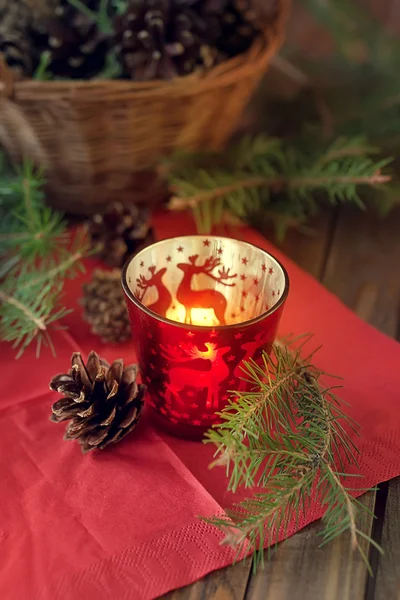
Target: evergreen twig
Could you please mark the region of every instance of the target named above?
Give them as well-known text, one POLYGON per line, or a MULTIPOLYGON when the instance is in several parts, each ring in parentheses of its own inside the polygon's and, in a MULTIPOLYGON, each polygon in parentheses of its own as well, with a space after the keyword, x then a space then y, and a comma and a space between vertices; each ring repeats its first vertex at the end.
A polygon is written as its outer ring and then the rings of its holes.
POLYGON ((254 552, 254 567, 263 561, 263 547, 276 545, 281 537, 285 537, 289 527, 300 522, 312 502, 318 502, 324 507, 322 543, 330 541, 345 531, 349 532, 353 549, 358 550, 369 565, 362 544, 365 540, 374 543, 357 525, 357 514, 363 507, 352 495, 352 490, 347 487, 345 469, 357 463, 357 449, 352 438, 359 433, 359 428, 343 411, 334 390, 337 386, 325 386, 324 381, 326 375, 314 365, 314 353, 304 358, 302 354, 304 344, 292 343, 287 344, 275 344, 272 355, 264 353, 262 366, 252 361, 244 364, 244 379, 250 384, 250 392, 233 392, 230 404, 220 413, 221 423, 206 434, 206 441, 217 445, 213 466, 225 466, 228 479, 228 489, 235 492, 241 487, 250 488, 257 487, 259 491, 227 511, 224 516, 206 520, 226 533, 225 542, 237 545, 239 554, 250 549, 254 552))
POLYGON ((218 158, 214 154, 209 156, 177 157, 172 159, 167 172, 174 194, 169 204, 170 210, 183 210, 189 208, 194 211, 197 224, 201 232, 208 232, 212 226, 220 221, 227 209, 240 218, 246 218, 260 211, 274 215, 277 231, 281 238, 291 222, 302 223, 317 212, 322 201, 327 200, 333 204, 347 202, 364 208, 358 192, 363 187, 375 188, 384 186, 392 178, 384 170, 391 160, 379 159, 373 160, 369 155, 378 151, 359 136, 352 139, 339 138, 326 148, 305 152, 278 139, 259 136, 253 139, 245 138, 225 155, 218 158))
POLYGON ((43 191, 44 180, 42 174, 34 169, 31 163, 26 162, 21 171, 13 174, 3 168, 0 172, 0 257, 1 261, 0 274, 0 339, 11 342, 18 351, 18 357, 32 341, 36 341, 38 354, 43 343, 47 343, 54 351, 50 335, 50 329, 69 312, 62 305, 61 299, 63 283, 66 278, 73 277, 76 272, 83 269, 81 260, 88 251, 84 231, 78 233, 71 246, 62 216, 45 205, 43 191))

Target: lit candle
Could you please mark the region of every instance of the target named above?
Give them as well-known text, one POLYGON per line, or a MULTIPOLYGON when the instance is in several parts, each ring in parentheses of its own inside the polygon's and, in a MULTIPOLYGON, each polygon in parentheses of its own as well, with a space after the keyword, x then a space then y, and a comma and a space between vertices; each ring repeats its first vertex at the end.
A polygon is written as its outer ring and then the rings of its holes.
POLYGON ((249 244, 235 240, 212 236, 189 236, 166 240, 148 247, 134 257, 123 269, 123 286, 128 299, 128 305, 142 378, 148 389, 147 400, 161 420, 175 433, 193 438, 201 437, 204 431, 218 420, 217 414, 229 401, 229 390, 243 390, 247 384, 242 380, 241 366, 244 360, 257 359, 263 349, 269 349, 274 341, 288 290, 287 273, 277 260, 267 253, 249 244))

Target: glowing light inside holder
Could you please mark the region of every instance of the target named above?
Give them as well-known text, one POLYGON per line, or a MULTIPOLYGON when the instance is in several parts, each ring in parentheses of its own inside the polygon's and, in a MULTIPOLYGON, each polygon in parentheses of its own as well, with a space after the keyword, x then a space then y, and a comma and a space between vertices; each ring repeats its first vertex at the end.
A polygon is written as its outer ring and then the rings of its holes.
MULTIPOLYGON (((196 326, 213 327, 220 324, 218 320, 217 320, 213 309, 203 308, 194 308, 190 310, 191 318, 191 324, 196 326)), ((171 320, 180 323, 185 323, 185 321, 189 312, 183 305, 179 305, 169 309, 166 314, 166 317, 171 320)))

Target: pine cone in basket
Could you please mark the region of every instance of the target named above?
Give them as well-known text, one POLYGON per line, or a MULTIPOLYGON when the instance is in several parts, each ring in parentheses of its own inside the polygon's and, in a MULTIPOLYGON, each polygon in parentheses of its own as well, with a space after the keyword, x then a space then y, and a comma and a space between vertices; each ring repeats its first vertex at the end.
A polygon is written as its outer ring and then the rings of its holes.
POLYGON ((80 353, 74 353, 72 357, 72 367, 68 373, 56 375, 50 383, 50 388, 64 396, 53 404, 51 420, 56 423, 67 420, 72 420, 66 429, 64 440, 76 440, 80 443, 83 453, 96 449, 102 449, 111 444, 117 442, 133 430, 139 420, 142 412, 144 401, 145 386, 136 383, 136 379, 138 370, 136 364, 125 367, 122 360, 115 360, 111 366, 92 351, 85 366, 80 353))
POLYGON ((83 286, 83 290, 84 294, 81 302, 84 308, 84 320, 90 324, 92 333, 96 334, 105 342, 117 343, 130 339, 131 335, 131 330, 129 317, 121 284, 121 272, 118 268, 111 271, 106 271, 98 269, 94 271, 91 281, 83 286))
POLYGON ((35 66, 35 62, 37 54, 29 36, 28 30, 31 17, 31 9, 25 2, 21 1, 0 0, 0 55, 7 65, 20 76, 31 76, 35 66))
POLYGON ((192 9, 193 0, 130 0, 128 10, 115 20, 115 40, 117 57, 121 64, 126 75, 135 80, 169 79, 179 75, 184 75, 192 72, 198 67, 210 67, 215 61, 216 55, 210 46, 206 23, 199 12, 192 9))
MULTIPOLYGON (((67 0, 53 0, 51 7, 51 14, 46 18, 36 20, 33 26, 33 37, 41 53, 45 52, 49 53, 48 71, 57 77, 77 79, 87 79, 99 74, 105 67, 110 45, 110 36, 101 31, 96 20, 75 7, 67 0)), ((98 13, 100 0, 80 0, 93 13, 98 13)))
MULTIPOLYGON (((212 28, 216 46, 222 60, 238 55, 245 52, 249 49, 260 32, 259 25, 258 12, 253 9, 253 0, 228 0, 224 2, 224 6, 217 11, 215 8, 215 0, 210 0, 205 5, 204 9, 206 18, 212 28)), ((219 3, 221 6, 222 0, 219 3)))
POLYGON ((153 241, 152 233, 150 223, 150 213, 148 209, 134 205, 129 205, 125 206, 120 203, 115 203, 103 214, 95 214, 89 222, 88 228, 91 241, 92 247, 97 249, 98 256, 108 265, 121 268, 130 256, 137 252, 153 241))

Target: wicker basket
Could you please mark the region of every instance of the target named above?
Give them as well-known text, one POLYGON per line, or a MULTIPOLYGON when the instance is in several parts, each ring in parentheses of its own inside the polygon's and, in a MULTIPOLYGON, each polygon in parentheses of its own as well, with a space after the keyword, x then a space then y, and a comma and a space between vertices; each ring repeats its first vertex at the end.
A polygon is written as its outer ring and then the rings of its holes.
POLYGON ((289 0, 280 0, 276 21, 266 28, 263 39, 258 39, 247 53, 225 62, 202 76, 195 74, 169 82, 159 81, 144 83, 121 81, 59 82, 25 81, 14 82, 8 69, 3 65, 0 69, 0 142, 15 160, 20 160, 24 155, 30 157, 45 168, 48 183, 50 200, 53 205, 69 213, 92 214, 112 200, 129 201, 137 186, 137 173, 153 168, 160 156, 177 149, 220 149, 233 132, 244 109, 265 71, 270 59, 277 50, 282 40, 289 0))

